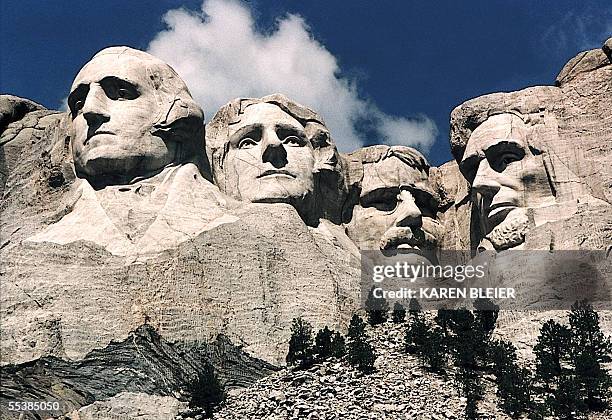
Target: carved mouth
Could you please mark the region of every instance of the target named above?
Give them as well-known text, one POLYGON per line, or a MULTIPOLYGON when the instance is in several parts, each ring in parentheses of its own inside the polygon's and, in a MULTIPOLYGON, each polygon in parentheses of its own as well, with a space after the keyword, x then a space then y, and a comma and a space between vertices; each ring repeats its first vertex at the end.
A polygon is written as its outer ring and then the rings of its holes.
POLYGON ((437 241, 433 234, 430 233, 421 229, 415 229, 403 227, 392 227, 383 236, 380 241, 380 249, 383 250, 398 249, 415 251, 415 252, 434 249, 437 245, 437 241))
POLYGON ((296 178, 296 175, 288 171, 284 170, 266 170, 257 176, 258 179, 266 177, 283 177, 296 178))

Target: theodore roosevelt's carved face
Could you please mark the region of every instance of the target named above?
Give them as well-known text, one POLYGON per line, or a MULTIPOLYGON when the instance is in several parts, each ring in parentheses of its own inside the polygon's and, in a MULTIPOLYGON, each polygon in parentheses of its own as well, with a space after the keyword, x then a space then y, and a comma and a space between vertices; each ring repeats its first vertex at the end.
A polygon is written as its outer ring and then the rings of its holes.
POLYGON ((78 174, 92 178, 108 176, 122 178, 126 181, 158 170, 175 161, 180 144, 164 140, 152 134, 154 124, 165 118, 162 114, 170 108, 166 104, 166 93, 176 87, 175 91, 187 91, 180 79, 164 76, 175 73, 164 63, 142 52, 129 49, 110 48, 99 53, 83 67, 74 80, 68 100, 74 132, 72 147, 74 162, 78 174), (157 79, 170 86, 162 87, 155 85, 154 76, 160 75, 157 79))
POLYGON ((230 125, 228 152, 225 157, 224 170, 227 186, 227 193, 244 201, 269 203, 282 202, 292 204, 299 210, 305 200, 311 197, 314 191, 313 169, 315 160, 312 146, 305 133, 301 123, 274 104, 266 103, 257 103, 247 107, 237 123, 230 125))
POLYGON ((552 195, 543 161, 540 155, 533 153, 528 144, 528 128, 521 118, 513 114, 499 114, 491 117, 474 130, 468 141, 464 155, 460 163, 461 171, 472 187, 472 199, 479 218, 484 241, 488 241, 497 249, 505 249, 514 247, 523 243, 525 232, 529 225, 527 208, 539 207, 551 201, 552 195))
POLYGON ((398 249, 419 251, 425 254, 433 252, 437 249, 442 233, 441 225, 436 220, 438 202, 429 184, 428 174, 425 170, 400 158, 401 152, 389 154, 376 162, 364 163, 359 203, 354 207, 352 219, 347 228, 348 235, 364 250, 391 250, 398 249))

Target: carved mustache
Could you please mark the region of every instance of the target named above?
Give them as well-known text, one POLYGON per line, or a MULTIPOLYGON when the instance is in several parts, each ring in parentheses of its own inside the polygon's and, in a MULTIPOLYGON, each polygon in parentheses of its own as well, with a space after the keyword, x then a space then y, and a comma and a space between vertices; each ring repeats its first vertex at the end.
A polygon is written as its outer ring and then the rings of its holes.
POLYGON ((386 250, 396 248, 400 245, 408 245, 425 249, 434 249, 438 243, 437 237, 431 233, 418 227, 391 227, 382 235, 379 245, 381 250, 386 250))

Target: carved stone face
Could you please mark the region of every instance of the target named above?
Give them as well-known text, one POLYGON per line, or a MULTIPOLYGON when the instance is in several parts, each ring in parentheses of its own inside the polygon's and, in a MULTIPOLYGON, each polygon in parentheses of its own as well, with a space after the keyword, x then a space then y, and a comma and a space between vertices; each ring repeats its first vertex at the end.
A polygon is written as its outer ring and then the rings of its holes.
POLYGON ((236 198, 244 201, 269 203, 282 202, 294 205, 298 210, 305 205, 304 201, 313 194, 314 188, 313 170, 314 166, 313 149, 304 132, 304 128, 300 123, 277 106, 269 103, 259 103, 247 107, 239 122, 230 126, 229 147, 224 166, 228 193, 236 198))
POLYGON ((75 136, 72 143, 73 157, 77 172, 91 177, 98 176, 115 176, 129 179, 156 171, 174 161, 177 147, 176 143, 164 142, 161 138, 150 134, 154 123, 159 120, 163 110, 160 101, 149 77, 147 64, 142 58, 127 54, 116 54, 110 53, 96 56, 82 69, 74 80, 68 102, 72 115, 75 136))
POLYGON ((524 234, 529 224, 527 209, 547 205, 554 201, 543 162, 540 155, 533 153, 528 144, 528 128, 521 118, 513 114, 500 114, 492 117, 476 128, 470 137, 460 165, 461 171, 472 187, 472 199, 480 221, 481 230, 496 249, 505 249, 517 246, 524 241, 524 234))
POLYGON ((352 219, 347 228, 347 233, 358 245, 361 250, 415 249, 429 252, 436 249, 442 233, 441 225, 436 221, 437 202, 429 185, 427 173, 404 162, 396 157, 389 157, 377 162, 364 164, 363 169, 364 173, 359 202, 354 208, 352 219))

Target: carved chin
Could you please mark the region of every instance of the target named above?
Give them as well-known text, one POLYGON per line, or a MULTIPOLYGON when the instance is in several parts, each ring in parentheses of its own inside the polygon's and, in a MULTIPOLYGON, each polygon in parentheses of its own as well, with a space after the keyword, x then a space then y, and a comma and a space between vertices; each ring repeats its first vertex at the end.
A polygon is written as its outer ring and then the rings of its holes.
POLYGON ((530 227, 530 222, 524 209, 518 209, 508 214, 507 218, 496 226, 483 240, 483 242, 489 241, 497 251, 505 250, 516 247, 524 243, 526 234, 530 227))
POLYGON ((275 203, 282 202, 291 203, 298 199, 298 201, 311 194, 312 188, 304 183, 300 182, 296 182, 296 180, 275 179, 273 180, 267 180, 263 182, 255 183, 247 189, 243 188, 240 194, 243 200, 254 202, 267 203, 275 203))

